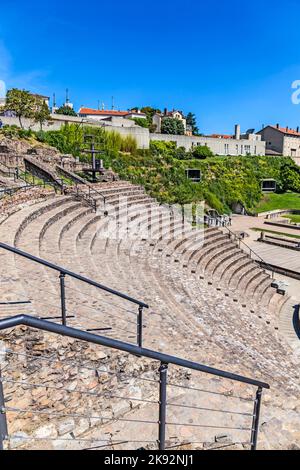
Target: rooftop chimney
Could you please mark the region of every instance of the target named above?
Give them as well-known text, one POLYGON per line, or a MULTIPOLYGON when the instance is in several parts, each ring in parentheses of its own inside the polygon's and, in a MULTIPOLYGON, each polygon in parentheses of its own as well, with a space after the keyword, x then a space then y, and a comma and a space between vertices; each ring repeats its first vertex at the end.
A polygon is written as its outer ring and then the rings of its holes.
POLYGON ((235 125, 235 138, 236 140, 240 140, 241 134, 241 130, 240 125, 235 125))
POLYGON ((279 124, 278 125, 277 123, 276 128, 279 129, 279 124))
POLYGON ((296 130, 297 133, 299 133, 299 125, 296 130))
POLYGON ((164 115, 167 116, 168 111, 166 107, 164 110, 164 115))
POLYGON ((286 129, 287 133, 289 131, 289 127, 287 125, 286 129))

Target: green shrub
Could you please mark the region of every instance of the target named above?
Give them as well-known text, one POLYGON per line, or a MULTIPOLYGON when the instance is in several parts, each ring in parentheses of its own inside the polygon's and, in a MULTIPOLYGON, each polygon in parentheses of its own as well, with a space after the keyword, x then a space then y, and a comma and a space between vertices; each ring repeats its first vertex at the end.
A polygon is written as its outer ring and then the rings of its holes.
POLYGON ((208 146, 204 146, 200 145, 198 146, 196 146, 192 151, 193 158, 200 159, 207 159, 205 158, 210 157, 214 156, 213 152, 211 150, 208 146))
POLYGON ((31 138, 34 134, 32 130, 30 129, 27 130, 18 126, 14 125, 10 126, 9 125, 5 125, 1 130, 2 134, 9 138, 14 138, 27 139, 31 138))
MULTIPOLYGON (((35 133, 37 139, 57 148, 63 153, 69 153, 90 159, 90 155, 82 154, 80 150, 84 140, 84 135, 90 135, 94 136, 96 148, 103 149, 104 153, 101 157, 106 168, 111 168, 118 173, 121 179, 129 180, 136 184, 143 185, 150 194, 161 202, 182 204, 206 200, 207 204, 221 213, 229 213, 234 203, 240 202, 249 210, 256 207, 262 199, 261 184, 262 179, 272 178, 276 180, 279 192, 293 191, 300 193, 300 169, 291 158, 283 157, 235 156, 221 157, 211 156, 211 152, 207 147, 201 148, 197 152, 205 150, 209 158, 203 159, 195 156, 194 152, 187 152, 182 148, 178 148, 174 142, 152 141, 148 150, 137 149, 135 140, 130 137, 122 137, 118 132, 106 132, 104 128, 94 127, 84 127, 73 124, 64 127, 58 131, 39 132, 35 133), (200 183, 194 183, 186 179, 186 169, 197 169, 201 171, 202 179, 200 183)), ((0 131, 1 135, 6 133, 14 137, 19 136, 20 127, 5 127, 0 131)), ((23 138, 31 134, 22 132, 23 138)))
POLYGON ((188 152, 187 154, 185 147, 180 147, 176 149, 174 153, 174 158, 178 159, 179 160, 185 160, 190 158, 190 156, 188 152))
POLYGON ((136 152, 137 148, 137 143, 136 139, 132 136, 128 135, 128 136, 122 138, 121 143, 121 151, 130 153, 134 154, 136 152))
POLYGON ((145 128, 149 128, 149 123, 147 119, 141 118, 133 118, 133 121, 139 126, 145 128))
POLYGON ((172 118, 170 117, 165 117, 162 119, 161 128, 161 132, 162 134, 183 135, 185 131, 183 123, 181 120, 172 118))

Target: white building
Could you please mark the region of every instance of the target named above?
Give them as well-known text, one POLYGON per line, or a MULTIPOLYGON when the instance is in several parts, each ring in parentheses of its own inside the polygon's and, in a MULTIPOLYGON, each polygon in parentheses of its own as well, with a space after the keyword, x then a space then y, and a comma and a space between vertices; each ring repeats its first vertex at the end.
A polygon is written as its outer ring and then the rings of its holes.
POLYGON ((261 136, 251 132, 241 135, 240 128, 238 124, 235 128, 235 135, 228 135, 214 134, 210 136, 200 136, 202 137, 195 136, 181 135, 159 134, 150 134, 150 140, 156 140, 175 143, 177 147, 184 147, 188 152, 197 146, 206 146, 210 148, 215 155, 227 156, 252 155, 262 156, 265 155, 265 142, 262 141, 261 136))
POLYGON ((262 140, 266 142, 266 153, 270 155, 276 155, 289 156, 294 158, 296 157, 300 157, 300 136, 299 127, 295 130, 288 127, 283 128, 278 124, 275 126, 269 125, 265 127, 257 134, 261 136, 262 140))
POLYGON ((180 120, 183 124, 184 128, 184 133, 187 134, 187 126, 186 119, 184 115, 181 111, 175 110, 169 112, 166 108, 163 114, 156 113, 153 117, 153 123, 156 127, 156 128, 155 132, 159 134, 161 131, 162 122, 164 118, 171 118, 180 120))

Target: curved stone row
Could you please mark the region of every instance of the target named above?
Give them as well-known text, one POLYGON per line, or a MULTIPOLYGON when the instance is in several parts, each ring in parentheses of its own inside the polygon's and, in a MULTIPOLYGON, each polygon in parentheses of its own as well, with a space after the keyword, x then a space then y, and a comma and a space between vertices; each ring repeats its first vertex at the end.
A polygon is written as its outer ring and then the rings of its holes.
MULTIPOLYGON (((149 347, 238 373, 254 376, 271 382, 273 399, 268 409, 268 416, 274 416, 276 407, 283 404, 286 397, 292 398, 299 390, 298 364, 292 350, 281 341, 277 331, 279 311, 289 300, 280 298, 270 286, 270 278, 225 235, 216 228, 194 230, 188 222, 183 223, 179 214, 170 212, 169 208, 158 204, 146 195, 141 188, 122 183, 105 187, 107 215, 103 213, 99 198, 99 212, 95 213, 70 197, 60 197, 27 207, 12 215, 0 225, 0 240, 47 259, 149 303, 150 309, 144 311, 144 345, 149 347), (110 226, 119 228, 120 237, 114 236, 110 226)), ((76 317, 68 320, 70 325, 86 329, 112 327, 111 331, 103 333, 115 338, 135 342, 136 308, 117 298, 98 292, 92 287, 67 278, 68 311, 76 317)), ((35 315, 54 317, 59 309, 59 290, 58 275, 41 266, 1 251, 0 280, 7 281, 5 297, 12 300, 32 300, 27 312, 35 315)), ((133 417, 146 418, 153 415, 153 405, 136 409, 124 409, 119 416, 129 413, 133 417)), ((123 425, 118 421, 101 426, 101 432, 119 433, 123 425)), ((187 433, 186 429, 171 427, 169 432, 182 438, 187 433)), ((171 421, 188 415, 170 410, 171 421)), ((203 384, 203 377, 196 377, 195 385, 203 384)), ((198 439, 209 438, 199 432, 198 439)), ((210 388, 215 382, 208 380, 207 384, 210 388)), ((210 440, 216 435, 211 431, 210 440)), ((195 396, 190 403, 198 401, 195 396)))
MULTIPOLYGON (((185 228, 182 238, 182 224, 180 218, 174 218, 166 228, 171 232, 171 236, 164 237, 162 221, 171 219, 166 207, 157 206, 150 219, 146 211, 136 209, 139 201, 142 207, 146 198, 150 208, 154 202, 148 199, 140 189, 134 189, 132 195, 130 190, 123 187, 110 191, 107 200, 117 201, 123 192, 131 196, 127 202, 131 212, 131 216, 140 229, 144 224, 153 237, 153 241, 134 240, 121 240, 115 241, 108 238, 94 236, 106 227, 107 218, 96 215, 70 198, 62 198, 48 204, 42 203, 30 210, 25 209, 21 219, 18 214, 18 227, 13 238, 14 244, 37 255, 68 267, 136 297, 144 298, 149 302, 154 299, 154 315, 161 318, 162 326, 150 314, 145 323, 145 335, 152 328, 153 338, 159 338, 160 329, 173 328, 179 322, 182 328, 182 335, 187 339, 194 327, 204 326, 204 335, 207 331, 207 325, 194 313, 195 291, 191 287, 193 282, 197 289, 204 290, 201 281, 208 282, 209 290, 217 292, 219 302, 225 303, 227 298, 232 305, 228 307, 228 311, 233 308, 239 288, 241 309, 248 308, 247 298, 243 297, 243 292, 251 298, 248 304, 252 306, 255 299, 256 309, 261 308, 261 297, 269 289, 270 279, 257 266, 243 255, 239 256, 235 245, 221 232, 216 229, 207 229, 203 243, 191 228, 185 228), (220 260, 226 255, 230 261, 229 253, 243 260, 243 267, 233 264, 229 283, 226 277, 226 270, 220 260), (153 259, 151 273, 147 272, 144 261, 153 259), (217 270, 222 286, 214 276, 217 270), (79 235, 87 223, 88 227, 83 235, 79 235), (168 272, 169 279, 162 278, 168 272), (139 255, 136 260, 135 250, 139 255), (214 289, 214 282, 219 286, 214 289), (186 313, 190 311, 189 320, 186 313), (95 221, 98 228, 95 232, 95 221), (141 277, 136 277, 138 271, 141 277)), ((109 326, 116 330, 123 331, 121 338, 126 337, 126 318, 118 315, 112 318, 109 302, 105 305, 97 297, 90 306, 88 296, 95 296, 90 287, 84 288, 78 286, 77 281, 70 280, 68 288, 74 289, 69 304, 69 311, 76 316, 75 325, 84 323, 86 327, 109 326)), ((42 311, 44 316, 56 316, 52 306, 59 305, 59 288, 56 274, 45 272, 45 268, 34 264, 22 282, 34 303, 35 311, 42 311), (49 294, 46 302, 37 295, 42 289, 49 294)), ((268 312, 261 310, 259 317, 271 327, 273 323, 268 316, 268 312)), ((15 263, 20 270, 29 264, 26 260, 15 258, 15 263)), ((204 299, 200 303, 200 307, 204 308, 208 301, 204 299)), ((122 218, 122 206, 119 210, 120 221, 122 218)), ((133 340, 135 331, 131 330, 133 340)), ((129 212, 126 206, 124 213, 129 212)))

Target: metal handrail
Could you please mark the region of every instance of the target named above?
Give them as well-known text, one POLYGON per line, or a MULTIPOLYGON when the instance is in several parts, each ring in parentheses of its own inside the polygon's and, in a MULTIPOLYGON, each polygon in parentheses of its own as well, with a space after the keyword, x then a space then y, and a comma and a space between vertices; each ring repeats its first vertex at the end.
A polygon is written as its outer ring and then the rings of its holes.
POLYGON ((97 208, 97 203, 95 198, 91 194, 100 196, 103 200, 104 208, 106 203, 106 199, 104 195, 99 191, 91 186, 91 184, 85 181, 81 178, 82 182, 75 181, 73 173, 67 170, 62 166, 58 166, 60 171, 64 172, 68 178, 72 179, 75 183, 75 193, 80 197, 82 194, 82 198, 86 200, 90 200, 93 207, 97 208), (88 197, 87 197, 85 192, 80 190, 77 186, 83 186, 88 189, 88 197))
POLYGON ((61 335, 70 337, 78 340, 85 341, 125 352, 139 357, 143 357, 159 361, 164 364, 171 364, 185 368, 190 369, 231 380, 266 389, 270 389, 270 385, 266 383, 253 379, 218 369, 210 367, 174 356, 169 355, 156 351, 140 347, 117 340, 97 335, 81 330, 54 323, 27 315, 20 315, 0 320, 0 331, 22 325, 61 335))
MULTIPOLYGON (((13 171, 14 181, 19 180, 24 181, 28 186, 33 187, 37 186, 38 187, 45 187, 47 185, 51 186, 55 191, 55 193, 57 189, 57 185, 52 181, 44 179, 41 178, 43 182, 41 183, 36 183, 35 180, 35 176, 27 171, 23 172, 24 176, 21 175, 19 169, 17 168, 13 171), (28 181, 27 175, 31 175, 32 177, 32 182, 28 181)), ((61 188, 61 193, 63 193, 65 187, 64 183, 62 179, 58 179, 59 182, 60 180, 61 188)))
MULTIPOLYGON (((269 384, 253 379, 214 368, 156 351, 143 348, 131 344, 97 335, 77 329, 57 324, 41 319, 25 315, 19 315, 13 317, 0 320, 0 331, 22 325, 56 334, 99 345, 128 353, 138 358, 142 357, 159 361, 160 365, 159 370, 159 408, 158 412, 159 416, 158 421, 153 421, 153 424, 158 423, 158 442, 160 450, 166 450, 166 430, 167 424, 167 406, 170 405, 167 400, 167 395, 168 379, 167 381, 168 368, 170 364, 208 374, 222 378, 257 387, 256 395, 254 401, 254 408, 252 416, 252 424, 249 430, 251 431, 251 450, 256 450, 259 430, 259 424, 262 395, 263 389, 270 389, 269 384)), ((1 369, 0 370, 0 450, 4 449, 4 443, 8 438, 8 431, 6 413, 10 408, 6 408, 4 393, 2 386, 1 369)))
POLYGON ((65 268, 45 260, 32 255, 28 253, 11 246, 4 243, 0 242, 0 248, 18 255, 37 263, 45 266, 60 273, 60 275, 66 275, 88 284, 112 294, 130 302, 138 305, 143 308, 149 308, 149 306, 145 303, 120 292, 105 286, 86 277, 79 274, 73 272, 65 268))
POLYGON ((12 196, 16 193, 23 190, 28 191, 26 190, 31 188, 31 186, 29 185, 26 185, 22 186, 15 187, 1 188, 0 190, 0 197, 2 197, 1 195, 7 195, 12 196))

